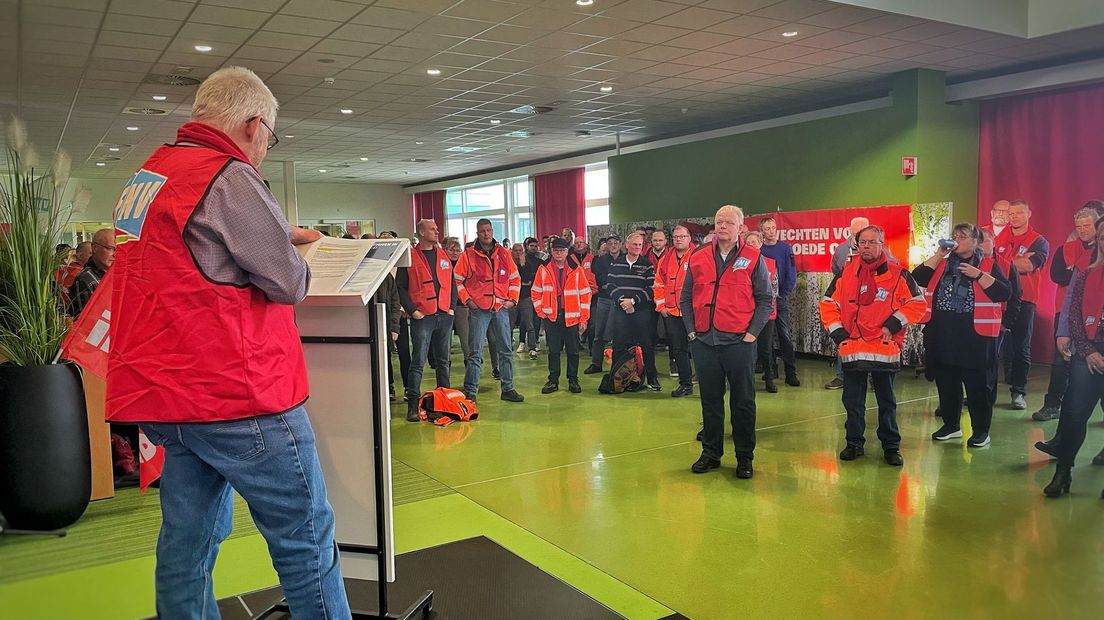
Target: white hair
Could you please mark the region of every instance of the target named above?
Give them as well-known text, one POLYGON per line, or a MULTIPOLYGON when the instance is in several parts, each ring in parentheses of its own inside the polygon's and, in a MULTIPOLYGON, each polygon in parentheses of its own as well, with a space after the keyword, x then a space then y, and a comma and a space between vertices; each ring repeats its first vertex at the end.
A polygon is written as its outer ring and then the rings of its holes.
POLYGON ((720 218, 722 214, 734 217, 737 225, 742 224, 745 218, 743 210, 739 207, 731 205, 723 205, 716 213, 714 219, 720 218))
POLYGON ((862 228, 868 227, 870 223, 868 218, 860 216, 852 218, 850 225, 854 227, 858 225, 862 228))
POLYGON ((278 102, 270 90, 254 72, 244 67, 233 66, 214 71, 198 88, 192 108, 191 120, 208 124, 223 130, 230 130, 254 117, 261 117, 274 128, 278 102))

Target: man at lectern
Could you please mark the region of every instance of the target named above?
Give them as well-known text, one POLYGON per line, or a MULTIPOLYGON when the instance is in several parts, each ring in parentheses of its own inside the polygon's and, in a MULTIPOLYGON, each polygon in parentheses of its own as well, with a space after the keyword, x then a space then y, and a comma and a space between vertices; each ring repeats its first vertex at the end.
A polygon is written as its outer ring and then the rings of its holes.
POLYGON ((157 616, 163 618, 219 617, 211 576, 220 544, 231 531, 235 490, 244 498, 267 546, 294 618, 350 618, 335 541, 335 522, 304 402, 309 395, 307 369, 291 306, 305 298, 310 279, 308 267, 293 245, 317 240, 319 232, 289 227, 257 168, 277 141, 274 131, 278 103, 266 85, 249 69, 230 67, 212 73, 197 90, 190 121, 179 128, 175 143, 159 147, 124 188, 115 210, 117 249, 112 271, 111 344, 107 382, 106 417, 113 422, 139 423, 150 440, 166 449, 160 491, 162 519, 155 571, 157 616))
POLYGON ((411 265, 407 268, 400 268, 397 277, 400 301, 410 320, 410 331, 412 346, 411 365, 405 385, 407 394, 407 421, 419 422, 418 409, 424 367, 431 347, 434 353, 436 380, 436 387, 450 388, 450 352, 454 313, 452 306, 456 293, 452 262, 438 242, 438 226, 433 220, 423 219, 418 222, 416 228, 418 246, 411 254, 411 265))

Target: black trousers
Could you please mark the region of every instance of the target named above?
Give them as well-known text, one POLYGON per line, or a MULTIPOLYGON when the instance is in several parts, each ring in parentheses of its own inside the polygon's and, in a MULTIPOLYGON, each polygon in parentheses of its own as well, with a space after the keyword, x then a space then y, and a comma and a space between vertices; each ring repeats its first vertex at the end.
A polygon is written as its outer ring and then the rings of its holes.
POLYGON ((596 301, 592 301, 592 314, 589 329, 592 334, 591 345, 591 365, 601 369, 604 365, 604 351, 606 344, 610 339, 611 328, 610 324, 614 309, 612 300, 599 297, 596 301))
POLYGON ((945 425, 956 429, 960 427, 963 385, 965 388, 972 428, 975 435, 988 434, 993 416, 992 390, 996 377, 988 368, 974 369, 948 365, 939 365, 935 372, 935 381, 939 397, 939 409, 945 425))
POLYGON ((896 372, 876 372, 854 371, 843 369, 843 390, 842 401, 847 413, 845 425, 846 441, 849 445, 863 446, 865 442, 866 416, 866 401, 868 385, 868 378, 873 385, 877 403, 879 423, 877 434, 884 450, 899 450, 901 438, 896 419, 896 398, 893 388, 896 372))
POLYGON ((399 325, 399 335, 396 344, 400 366, 400 376, 402 379, 405 390, 411 364, 411 348, 409 328, 409 319, 405 318, 400 318, 399 325))
POLYGON ((771 319, 765 324, 758 337, 756 342, 757 346, 757 362, 762 366, 764 377, 768 377, 772 379, 777 377, 776 359, 773 353, 773 338, 776 328, 776 319, 771 319))
POLYGON ((795 349, 793 341, 793 329, 788 297, 778 297, 777 302, 777 315, 774 332, 777 336, 779 347, 785 370, 788 375, 796 372, 796 364, 795 349))
POLYGON ((562 311, 555 322, 542 318, 548 352, 549 382, 558 384, 561 374, 561 351, 566 349, 567 359, 567 380, 574 382, 578 382, 578 369, 580 357, 580 344, 578 330, 578 326, 566 327, 565 318, 562 311))
POLYGON ((1071 359, 1069 384, 1061 409, 1061 435, 1058 458, 1058 467, 1073 467, 1076 456, 1085 439, 1088 421, 1097 404, 1104 395, 1104 375, 1095 375, 1090 372, 1084 357, 1076 355, 1071 359))
POLYGON ((658 384, 658 378, 655 362, 655 312, 651 309, 637 309, 631 314, 627 314, 618 306, 611 309, 609 319, 612 323, 613 345, 613 360, 617 360, 633 346, 641 346, 644 365, 644 370, 647 382, 651 384, 658 384))
POLYGON ((726 388, 730 389, 729 400, 730 419, 735 453, 740 458, 752 458, 756 440, 755 433, 756 411, 754 379, 754 368, 757 345, 743 342, 714 347, 695 340, 690 343, 698 372, 700 401, 702 406, 702 455, 719 460, 723 454, 724 410, 726 388))
POLYGON ((1031 363, 1031 345, 1034 321, 1036 313, 1036 304, 1029 302, 1023 302, 1009 336, 1009 344, 1011 348, 1011 393, 1026 394, 1026 385, 1031 363))
POLYGON ((666 335, 672 359, 678 371, 680 387, 691 387, 693 374, 688 349, 689 344, 688 337, 682 317, 670 315, 662 318, 666 328, 666 335))

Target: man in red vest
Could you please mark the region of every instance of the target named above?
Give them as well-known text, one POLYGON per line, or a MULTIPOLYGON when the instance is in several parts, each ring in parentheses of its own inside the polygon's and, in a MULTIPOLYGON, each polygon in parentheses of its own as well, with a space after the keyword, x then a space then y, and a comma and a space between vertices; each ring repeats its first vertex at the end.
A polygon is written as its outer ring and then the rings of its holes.
POLYGON ((477 223, 477 240, 462 253, 454 269, 458 298, 469 308, 469 351, 465 366, 464 394, 475 402, 481 374, 483 340, 489 336, 497 346, 501 376, 501 399, 510 402, 522 402, 525 398, 513 388, 513 360, 509 310, 518 305, 521 285, 520 274, 509 252, 494 239, 493 226, 489 219, 481 218, 477 223))
POLYGON ((692 393, 692 370, 688 352, 689 341, 687 329, 682 319, 679 305, 686 276, 688 272, 691 249, 691 235, 686 226, 675 226, 672 232, 674 247, 665 253, 656 266, 654 290, 656 309, 665 327, 668 344, 679 377, 679 385, 670 395, 676 398, 686 396, 692 393))
POLYGON ((1025 200, 1012 200, 1009 209, 1009 225, 997 238, 997 258, 1003 268, 1009 267, 1018 271, 1022 288, 1022 297, 1018 314, 1012 326, 1009 341, 1011 348, 1011 405, 1014 410, 1026 410, 1026 386, 1031 364, 1031 343, 1036 310, 1042 284, 1043 272, 1050 250, 1048 241, 1030 226, 1031 209, 1025 200))
POLYGON ((431 348, 434 352, 436 387, 450 388, 450 352, 454 313, 452 306, 456 288, 451 261, 438 242, 438 226, 433 220, 423 219, 417 223, 416 232, 419 242, 417 248, 411 251, 411 265, 396 272, 400 302, 410 320, 409 325, 411 344, 411 364, 405 383, 407 403, 407 422, 420 422, 418 408, 424 367, 431 348))
POLYGON ((231 531, 235 491, 244 498, 266 543, 293 616, 307 618, 349 618, 335 537, 335 523, 304 402, 309 396, 306 365, 291 306, 306 297, 310 276, 307 265, 292 244, 314 241, 320 233, 289 227, 257 168, 277 141, 274 131, 277 102, 265 84, 249 69, 230 67, 212 73, 196 91, 191 120, 178 130, 176 142, 157 149, 123 190, 114 214, 119 243, 112 272, 111 339, 107 376, 106 415, 113 422, 139 422, 148 438, 166 450, 160 493, 162 526, 156 550, 156 614, 163 618, 218 617, 211 577, 219 546, 231 531))
POLYGON ((756 339, 772 312, 773 296, 766 266, 757 250, 739 242, 738 236, 745 214, 737 207, 727 205, 720 208, 714 219, 716 229, 714 242, 697 248, 691 255, 680 299, 680 309, 697 369, 703 421, 701 457, 690 467, 693 473, 704 473, 719 466, 723 452, 725 387, 731 388, 730 411, 733 440, 737 460, 736 477, 744 479, 752 477, 755 442, 755 423, 756 413, 754 371, 757 350, 756 339))
POLYGON ((878 406, 879 425, 877 431, 886 463, 895 466, 904 465, 900 450, 901 439, 896 418, 896 397, 892 386, 899 366, 906 325, 918 323, 926 315, 927 304, 921 291, 908 271, 890 260, 884 248, 884 232, 880 227, 871 225, 864 228, 854 237, 858 255, 831 282, 819 307, 822 324, 839 347, 839 357, 844 376, 842 401, 847 413, 845 425, 847 445, 838 457, 848 462, 864 455, 868 377, 873 386, 878 406))

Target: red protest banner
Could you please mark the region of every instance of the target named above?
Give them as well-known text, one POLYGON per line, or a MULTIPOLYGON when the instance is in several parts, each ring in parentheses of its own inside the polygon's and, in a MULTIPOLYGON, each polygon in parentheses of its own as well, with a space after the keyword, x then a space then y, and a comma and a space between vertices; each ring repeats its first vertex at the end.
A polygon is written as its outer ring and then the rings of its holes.
POLYGON ((907 267, 911 232, 911 205, 906 205, 885 206, 770 213, 748 216, 744 222, 749 230, 756 230, 760 219, 770 216, 774 218, 779 228, 779 239, 793 245, 797 272, 830 272, 832 258, 839 245, 846 241, 850 233, 850 221, 856 217, 864 217, 885 231, 887 250, 907 267))

